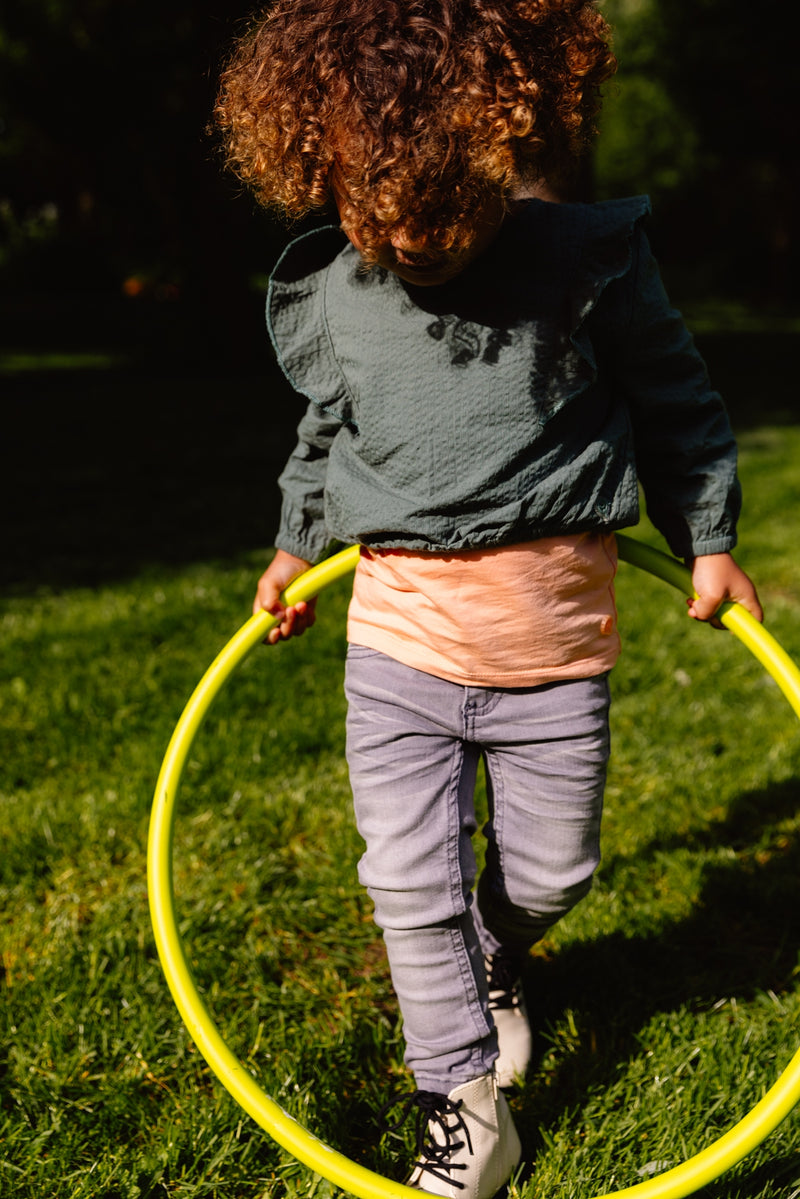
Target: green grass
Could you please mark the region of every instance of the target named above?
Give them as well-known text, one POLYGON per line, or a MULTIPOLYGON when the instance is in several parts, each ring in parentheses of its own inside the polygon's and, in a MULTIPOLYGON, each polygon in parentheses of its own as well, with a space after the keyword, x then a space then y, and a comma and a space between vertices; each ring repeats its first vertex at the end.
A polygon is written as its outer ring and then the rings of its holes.
MULTIPOLYGON (((0 812, 3 976, 0 990, 0 1196, 116 1199, 330 1195, 331 1188, 288 1157, 239 1110, 193 1048, 166 990, 146 912, 145 846, 153 787, 165 745, 189 693, 216 652, 246 618, 260 555, 176 569, 154 566, 132 581, 3 601, 0 812)), ((525 980, 536 1029, 536 1069, 512 1101, 531 1167, 515 1188, 520 1199, 583 1199, 634 1184, 705 1146, 749 1110, 785 1067, 800 1041, 799 905, 800 728, 777 688, 734 637, 687 621, 679 595, 658 581, 622 565, 618 592, 626 654, 614 674, 613 759, 608 788, 603 862, 593 894, 532 954, 525 980)), ((376 1112, 391 1094, 409 1085, 385 957, 354 870, 361 847, 353 825, 342 748, 345 584, 326 594, 314 633, 290 646, 254 652, 218 699, 192 750, 179 801, 174 868, 181 926, 198 983, 224 1035, 264 1088, 324 1139, 371 1167, 401 1178, 407 1162, 395 1143, 376 1138, 376 1112)), ((771 630, 800 659, 800 515, 796 502, 800 428, 755 429, 740 438, 747 505, 739 559, 759 582, 771 630)), ((706 1199, 789 1199, 800 1194, 800 1123, 793 1115, 751 1156, 704 1192, 706 1199)))

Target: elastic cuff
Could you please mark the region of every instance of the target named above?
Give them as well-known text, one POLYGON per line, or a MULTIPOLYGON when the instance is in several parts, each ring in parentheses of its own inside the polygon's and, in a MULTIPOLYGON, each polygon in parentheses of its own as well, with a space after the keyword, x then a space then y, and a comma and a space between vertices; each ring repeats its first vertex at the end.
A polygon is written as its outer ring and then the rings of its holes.
POLYGON ((736 535, 731 535, 695 541, 688 551, 678 556, 690 559, 702 556, 732 552, 737 543, 736 535))
POLYGON ((328 544, 327 540, 320 543, 319 539, 307 540, 289 535, 283 531, 279 531, 274 541, 275 548, 280 549, 296 557, 301 558, 313 564, 325 556, 325 551, 328 544))

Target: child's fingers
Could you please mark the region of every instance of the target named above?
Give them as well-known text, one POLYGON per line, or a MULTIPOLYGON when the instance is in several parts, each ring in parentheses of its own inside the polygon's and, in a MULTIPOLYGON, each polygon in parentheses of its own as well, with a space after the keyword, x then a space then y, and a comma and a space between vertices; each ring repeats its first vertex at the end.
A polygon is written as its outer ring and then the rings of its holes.
POLYGON ((754 584, 747 574, 738 566, 728 552, 697 557, 692 565, 692 580, 696 597, 687 601, 689 615, 695 619, 709 622, 716 628, 724 627, 714 615, 725 601, 740 603, 760 622, 763 618, 763 613, 754 584))
POLYGON ((695 598, 687 599, 688 612, 691 617, 700 621, 709 622, 716 628, 724 628, 720 621, 714 618, 716 613, 721 605, 726 602, 734 602, 738 603, 753 615, 758 622, 763 622, 763 610, 754 587, 751 585, 741 589, 739 594, 724 594, 720 596, 701 595, 695 598))
POLYGON ((725 628, 718 619, 713 619, 715 613, 723 601, 722 599, 711 599, 707 597, 687 598, 688 613, 690 617, 699 621, 711 623, 714 628, 725 628))
POLYGON ((280 587, 272 582, 265 575, 260 579, 254 599, 252 609, 254 615, 263 609, 277 616, 283 611, 283 606, 280 600, 280 587))
POLYGON ((282 626, 287 623, 285 620, 285 612, 284 619, 272 627, 264 640, 264 644, 274 645, 284 638, 287 634, 282 633, 282 626))
MULTIPOLYGON (((283 610, 278 623, 267 633, 266 643, 273 645, 282 640, 287 640, 292 637, 301 635, 315 623, 315 602, 299 601, 296 605, 290 606, 283 610)), ((276 611, 275 615, 280 615, 276 611)))
POLYGON ((288 640, 291 636, 299 634, 296 628, 298 614, 296 607, 290 606, 283 610, 282 615, 275 613, 275 615, 279 615, 279 619, 275 626, 269 631, 266 640, 268 643, 273 645, 282 640, 288 640))
POLYGON ((763 609, 756 591, 755 587, 751 586, 749 590, 737 597, 737 601, 751 613, 758 622, 763 623, 764 616, 763 609))
POLYGON ((279 549, 269 566, 259 579, 253 605, 254 615, 263 609, 279 617, 283 612, 282 593, 288 585, 309 567, 309 563, 279 549))

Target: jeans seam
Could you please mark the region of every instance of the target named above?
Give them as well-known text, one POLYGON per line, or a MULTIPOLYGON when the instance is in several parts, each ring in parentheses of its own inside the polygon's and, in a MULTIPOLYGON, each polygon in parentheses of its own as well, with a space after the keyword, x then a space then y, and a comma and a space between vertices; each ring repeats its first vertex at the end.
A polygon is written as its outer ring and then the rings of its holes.
POLYGON ((473 919, 464 897, 464 874, 460 851, 461 833, 460 786, 465 764, 464 740, 458 740, 455 745, 448 795, 449 827, 448 871, 452 910, 455 914, 455 924, 450 930, 454 954, 465 989, 470 1014, 477 1034, 482 1040, 491 1030, 481 998, 466 943, 464 924, 473 919))
POLYGON ((494 890, 501 890, 505 895, 505 857, 504 838, 506 786, 502 768, 501 754, 493 754, 494 759, 491 784, 493 801, 492 824, 494 835, 497 869, 497 878, 490 881, 490 893, 494 890))

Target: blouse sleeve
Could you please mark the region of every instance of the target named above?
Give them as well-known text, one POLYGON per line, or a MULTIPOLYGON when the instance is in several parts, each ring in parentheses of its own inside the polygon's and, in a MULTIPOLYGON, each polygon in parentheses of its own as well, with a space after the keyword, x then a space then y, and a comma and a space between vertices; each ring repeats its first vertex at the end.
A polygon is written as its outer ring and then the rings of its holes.
POLYGON ((633 288, 627 326, 618 349, 618 378, 631 414, 638 472, 650 518, 666 538, 674 554, 684 558, 729 551, 736 543, 736 525, 742 503, 736 467, 736 445, 723 400, 711 387, 707 369, 679 313, 671 307, 645 234, 639 229, 633 288))
POLYGON ((298 428, 298 442, 278 481, 283 497, 280 523, 275 542, 277 547, 308 561, 315 562, 322 556, 331 540, 325 522, 324 497, 330 447, 342 424, 341 419, 311 401, 298 428))

